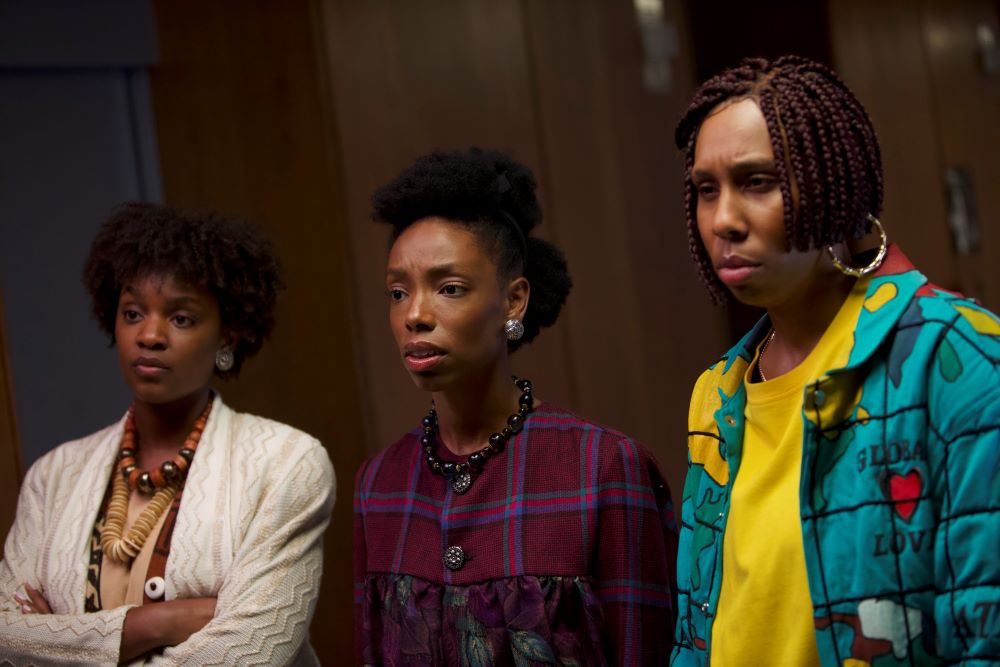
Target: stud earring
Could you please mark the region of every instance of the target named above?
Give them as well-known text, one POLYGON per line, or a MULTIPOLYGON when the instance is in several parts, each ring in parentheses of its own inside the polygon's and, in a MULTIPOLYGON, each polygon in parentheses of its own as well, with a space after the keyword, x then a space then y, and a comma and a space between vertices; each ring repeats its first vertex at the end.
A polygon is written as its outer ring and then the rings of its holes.
POLYGON ((524 327, 520 320, 514 319, 508 319, 504 325, 504 331, 508 340, 515 341, 521 339, 524 334, 524 327))
POLYGON ((234 356, 232 351, 228 347, 223 347, 217 351, 215 359, 215 365, 219 371, 224 372, 231 370, 234 364, 234 356))

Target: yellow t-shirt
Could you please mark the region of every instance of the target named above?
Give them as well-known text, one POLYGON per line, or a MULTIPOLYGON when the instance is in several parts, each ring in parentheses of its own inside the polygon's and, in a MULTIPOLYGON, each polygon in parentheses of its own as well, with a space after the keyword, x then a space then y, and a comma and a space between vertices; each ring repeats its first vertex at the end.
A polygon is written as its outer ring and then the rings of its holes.
POLYGON ((853 329, 859 315, 869 279, 859 279, 814 349, 795 369, 766 382, 750 383, 757 361, 749 366, 745 380, 747 395, 742 461, 732 488, 728 521, 725 529, 721 588, 716 618, 712 626, 711 667, 738 665, 799 666, 819 665, 801 529, 799 484, 802 459, 802 398, 805 385, 830 369, 845 365, 853 343, 853 329))

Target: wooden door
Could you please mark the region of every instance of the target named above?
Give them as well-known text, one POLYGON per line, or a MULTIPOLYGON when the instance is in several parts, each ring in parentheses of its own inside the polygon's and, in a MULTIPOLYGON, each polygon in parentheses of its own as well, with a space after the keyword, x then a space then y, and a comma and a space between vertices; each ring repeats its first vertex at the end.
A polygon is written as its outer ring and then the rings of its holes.
POLYGON ((983 0, 948 2, 896 0, 874 3, 857 0, 831 0, 829 7, 836 68, 871 114, 882 148, 886 177, 884 222, 888 233, 933 282, 978 298, 995 311, 1000 307, 1000 273, 994 269, 1000 257, 1000 192, 994 185, 1000 178, 1000 123, 1000 72, 988 69, 979 35, 983 32, 998 36, 997 4, 983 0), (955 194, 947 180, 957 170, 966 174, 971 188, 966 194, 975 212, 980 242, 967 253, 956 247, 949 211, 949 197, 955 194))
POLYGON ((362 371, 375 437, 371 452, 385 446, 418 423, 428 403, 401 367, 388 326, 382 285, 388 230, 369 221, 371 193, 425 151, 478 145, 506 150, 534 169, 546 218, 539 232, 565 249, 575 286, 561 320, 513 358, 517 370, 533 379, 539 395, 645 441, 656 452, 678 498, 686 464, 685 419, 691 387, 700 370, 722 351, 724 316, 710 305, 687 254, 681 186, 682 162, 672 142, 673 127, 693 89, 693 65, 683 16, 677 3, 665 2, 663 19, 678 37, 673 56, 671 86, 665 91, 647 89, 642 78, 645 58, 634 4, 626 1, 578 0, 535 0, 501 3, 432 0, 420 2, 325 0, 323 10, 332 95, 343 171, 361 334, 362 371))
POLYGON ((324 576, 312 634, 313 645, 324 664, 342 664, 352 645, 352 481, 369 441, 356 348, 360 338, 355 325, 350 254, 341 199, 341 170, 330 122, 323 58, 314 5, 308 1, 247 3, 239 0, 204 2, 168 0, 155 3, 161 62, 150 72, 166 204, 198 209, 208 208, 244 217, 264 227, 274 241, 285 266, 287 289, 279 295, 276 331, 259 356, 249 361, 238 380, 219 385, 224 398, 234 408, 286 422, 319 438, 327 449, 338 477, 336 506, 325 540, 324 576))

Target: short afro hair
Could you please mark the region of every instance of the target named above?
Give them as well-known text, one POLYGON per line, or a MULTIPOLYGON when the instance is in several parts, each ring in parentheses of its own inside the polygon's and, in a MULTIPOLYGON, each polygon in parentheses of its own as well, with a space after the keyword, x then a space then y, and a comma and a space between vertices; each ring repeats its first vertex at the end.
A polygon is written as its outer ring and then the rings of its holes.
POLYGON ((691 175, 698 132, 705 119, 723 103, 752 98, 764 115, 773 150, 783 200, 786 247, 805 250, 862 237, 870 228, 869 216, 880 216, 883 197, 883 170, 879 145, 871 119, 852 91, 826 66, 798 56, 784 56, 773 61, 752 57, 706 81, 698 90, 675 130, 675 144, 686 153, 685 192, 689 246, 702 280, 716 302, 727 301, 729 293, 716 276, 696 227, 697 195, 691 175), (799 206, 792 206, 792 182, 798 186, 799 206))
POLYGON ((536 181, 530 169, 502 152, 474 147, 464 151, 434 152, 420 157, 392 181, 377 190, 373 196, 373 219, 392 226, 391 243, 395 241, 411 224, 429 217, 439 217, 467 227, 494 258, 500 278, 509 279, 523 275, 530 283, 531 293, 523 324, 525 331, 521 339, 508 342, 508 348, 512 351, 535 338, 543 327, 551 326, 556 320, 572 286, 564 254, 550 242, 529 235, 542 220, 542 211, 536 196, 536 181))
POLYGON ((159 204, 132 202, 117 207, 95 237, 83 270, 83 283, 91 298, 93 315, 113 344, 119 297, 124 286, 134 280, 152 276, 171 277, 179 282, 207 290, 218 299, 223 330, 236 336, 233 367, 227 372, 215 371, 222 378, 236 376, 245 360, 257 353, 274 329, 277 292, 284 287, 281 265, 271 243, 260 230, 238 219, 222 217, 212 213, 183 212, 159 204))

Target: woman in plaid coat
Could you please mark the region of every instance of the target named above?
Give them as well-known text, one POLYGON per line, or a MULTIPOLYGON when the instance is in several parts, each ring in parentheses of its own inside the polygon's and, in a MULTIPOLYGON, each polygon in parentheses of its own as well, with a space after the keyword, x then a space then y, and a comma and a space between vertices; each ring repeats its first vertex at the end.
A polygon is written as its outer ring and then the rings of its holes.
POLYGON ((386 279, 390 323, 404 364, 418 387, 430 393, 430 409, 417 428, 363 465, 356 476, 355 601, 359 662, 368 665, 664 665, 670 650, 674 594, 672 583, 675 526, 669 491, 650 453, 624 434, 599 426, 538 398, 529 379, 512 378, 509 354, 554 322, 571 286, 562 252, 529 234, 541 218, 532 172, 504 154, 473 150, 424 156, 375 195, 375 218, 393 227, 386 279))

